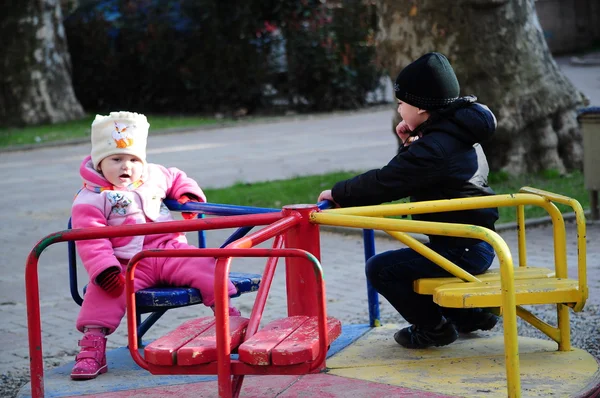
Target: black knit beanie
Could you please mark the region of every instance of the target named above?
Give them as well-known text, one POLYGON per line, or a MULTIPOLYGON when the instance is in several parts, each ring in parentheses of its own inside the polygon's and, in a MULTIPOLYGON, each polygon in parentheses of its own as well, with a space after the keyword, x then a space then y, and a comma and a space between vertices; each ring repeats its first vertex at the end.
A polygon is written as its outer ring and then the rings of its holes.
POLYGON ((436 52, 432 52, 424 55, 404 68, 399 74, 396 79, 394 88, 396 98, 420 109, 431 110, 442 108, 456 100, 459 96, 460 86, 452 67, 446 57, 442 54, 436 52))

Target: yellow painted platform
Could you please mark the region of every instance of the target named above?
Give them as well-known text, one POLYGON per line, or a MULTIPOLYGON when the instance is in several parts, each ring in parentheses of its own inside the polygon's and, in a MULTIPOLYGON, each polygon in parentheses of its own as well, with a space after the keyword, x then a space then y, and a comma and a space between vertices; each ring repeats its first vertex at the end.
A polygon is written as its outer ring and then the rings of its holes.
MULTIPOLYGON (((399 327, 395 325, 388 325, 371 330, 355 342, 327 360, 328 374, 386 384, 458 397, 506 397, 506 381, 504 361, 503 338, 501 334, 485 332, 474 333, 468 336, 463 336, 449 346, 419 350, 409 350, 398 345, 393 338, 393 334, 399 327)), ((592 388, 600 383, 600 369, 597 361, 591 354, 579 349, 566 352, 558 352, 556 342, 523 337, 519 337, 519 343, 522 397, 570 397, 587 396, 592 388)))

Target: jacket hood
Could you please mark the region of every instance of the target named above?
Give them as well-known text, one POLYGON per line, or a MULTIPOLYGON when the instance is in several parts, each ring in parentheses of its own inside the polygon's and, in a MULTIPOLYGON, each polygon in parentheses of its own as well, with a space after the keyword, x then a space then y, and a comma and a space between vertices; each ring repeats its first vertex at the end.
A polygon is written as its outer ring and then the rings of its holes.
POLYGON ((461 140, 470 144, 480 143, 489 139, 494 133, 496 129, 497 123, 495 116, 487 106, 476 102, 477 98, 473 96, 468 96, 460 98, 448 106, 438 111, 431 111, 431 115, 427 122, 422 124, 422 133, 425 134, 432 131, 441 131, 452 135, 461 140))
POLYGON ((100 172, 94 169, 92 161, 91 156, 87 156, 82 162, 80 166, 80 174, 86 186, 95 188, 99 188, 111 186, 111 185, 100 172))

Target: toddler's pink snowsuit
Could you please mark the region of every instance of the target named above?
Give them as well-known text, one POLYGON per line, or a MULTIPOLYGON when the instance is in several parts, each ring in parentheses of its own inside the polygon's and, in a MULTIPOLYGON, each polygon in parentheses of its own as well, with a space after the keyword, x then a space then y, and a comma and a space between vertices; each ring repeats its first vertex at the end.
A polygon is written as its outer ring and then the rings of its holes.
MULTIPOLYGON (((110 183, 94 169, 89 155, 81 164, 80 173, 86 186, 77 194, 72 207, 72 228, 79 228, 170 221, 174 220, 170 212, 163 202, 165 198, 179 199, 183 194, 192 194, 204 202, 206 198, 197 183, 180 170, 155 164, 147 164, 142 175, 142 183, 127 190, 114 190, 110 183)), ((107 328, 110 335, 117 328, 125 312, 126 306, 125 293, 114 299, 95 283, 96 277, 110 266, 120 266, 123 273, 128 260, 141 250, 154 249, 193 248, 187 241, 183 233, 172 233, 107 239, 84 240, 76 242, 77 249, 90 278, 76 325, 78 330, 83 331, 83 327, 93 325, 107 328)), ((214 258, 199 257, 195 258, 146 258, 138 264, 135 274, 135 291, 158 285, 189 286, 199 289, 205 306, 214 305, 214 278, 215 262, 214 258)), ((236 287, 229 281, 229 295, 236 294, 236 287)))

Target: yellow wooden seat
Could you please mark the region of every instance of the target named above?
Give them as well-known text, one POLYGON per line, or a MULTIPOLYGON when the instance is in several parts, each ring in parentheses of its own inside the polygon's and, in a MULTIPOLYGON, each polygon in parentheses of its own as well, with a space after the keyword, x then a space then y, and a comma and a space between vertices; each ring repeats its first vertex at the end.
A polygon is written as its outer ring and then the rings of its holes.
MULTIPOLYGON (((449 283, 438 286, 433 293, 434 302, 443 307, 458 308, 500 307, 502 303, 502 294, 501 283, 499 279, 490 281, 449 283)), ((581 294, 578 280, 555 278, 518 279, 514 281, 516 305, 556 304, 561 303, 566 304, 575 303, 581 300, 581 294)))
MULTIPOLYGON (((423 278, 419 279, 414 282, 414 292, 425 295, 432 295, 435 289, 443 285, 454 283, 462 283, 463 281, 456 277, 444 277, 440 278, 423 278)), ((551 278, 555 276, 555 271, 547 268, 539 267, 519 267, 514 269, 514 280, 545 278, 551 278)), ((500 281, 500 269, 495 269, 487 270, 484 274, 474 276, 483 282, 500 281)))

